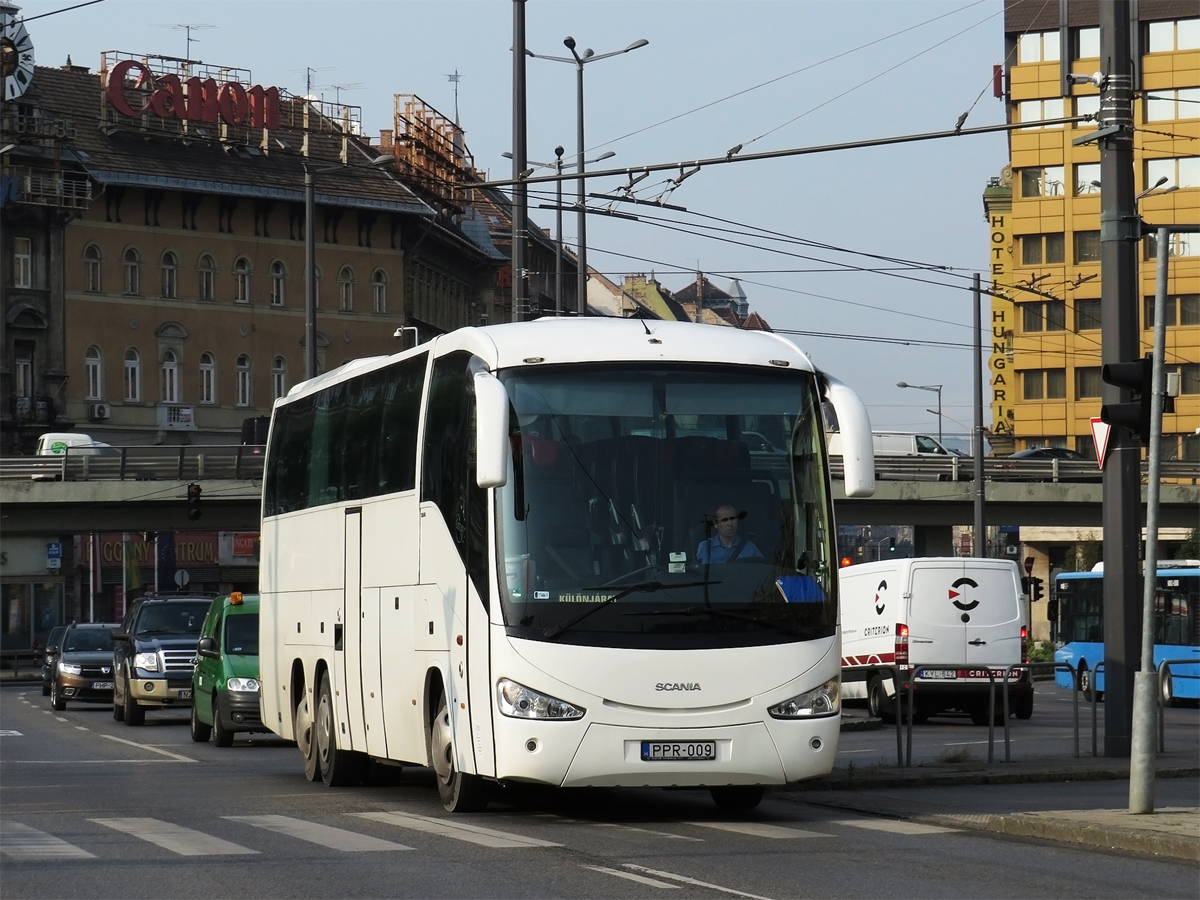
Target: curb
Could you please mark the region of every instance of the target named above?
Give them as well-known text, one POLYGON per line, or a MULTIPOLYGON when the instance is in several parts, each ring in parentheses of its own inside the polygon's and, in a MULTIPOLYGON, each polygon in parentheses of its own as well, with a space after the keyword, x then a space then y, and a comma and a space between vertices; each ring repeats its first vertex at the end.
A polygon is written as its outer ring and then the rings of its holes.
MULTIPOLYGON (((852 791, 869 789, 938 786, 1023 784, 1028 783, 1052 783, 1125 780, 1129 778, 1129 767, 1095 768, 1004 772, 984 769, 916 773, 909 775, 879 775, 856 772, 852 775, 839 772, 836 776, 793 783, 775 788, 776 792, 795 793, 830 791, 852 791)), ((1156 770, 1155 778, 1200 778, 1200 767, 1161 767, 1156 770)))
POLYGON ((1090 825, 1021 813, 1005 815, 990 815, 974 816, 940 815, 917 817, 917 821, 927 820, 932 824, 952 825, 1003 834, 1126 851, 1195 862, 1200 861, 1200 840, 1160 832, 1106 825, 1090 825))
POLYGON ((843 717, 840 724, 840 732, 854 732, 878 730, 883 726, 882 720, 878 718, 864 717, 859 717, 849 718, 843 717))

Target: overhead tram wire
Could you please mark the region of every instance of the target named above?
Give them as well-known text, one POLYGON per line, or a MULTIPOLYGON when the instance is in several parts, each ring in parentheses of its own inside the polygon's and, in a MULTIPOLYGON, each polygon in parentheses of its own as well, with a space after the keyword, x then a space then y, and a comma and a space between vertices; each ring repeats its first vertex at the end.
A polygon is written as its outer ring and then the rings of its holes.
POLYGON ((683 112, 588 148, 587 152, 607 146, 705 110, 770 85, 872 47, 981 4, 985 0, 976 0, 963 6, 867 42, 792 71, 701 105, 687 111, 683 112))

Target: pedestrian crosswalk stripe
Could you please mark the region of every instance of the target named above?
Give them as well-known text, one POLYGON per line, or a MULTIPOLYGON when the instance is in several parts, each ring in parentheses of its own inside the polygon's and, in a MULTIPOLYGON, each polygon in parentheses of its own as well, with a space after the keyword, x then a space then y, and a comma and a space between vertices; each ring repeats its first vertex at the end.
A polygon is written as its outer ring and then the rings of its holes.
POLYGON ((93 854, 51 835, 20 823, 8 821, 0 821, 0 853, 14 861, 46 860, 59 861, 94 858, 93 854))
POLYGON ((90 821, 154 844, 182 856, 204 856, 254 854, 258 852, 226 840, 154 818, 131 817, 127 818, 95 818, 90 821))
POLYGON ((594 827, 611 828, 621 832, 626 831, 691 842, 704 842, 704 839, 700 838, 667 832, 659 831, 633 826, 607 822, 580 823, 583 824, 589 824, 594 827))
POLYGON ((349 852, 412 850, 409 846, 330 826, 280 815, 258 815, 254 816, 224 816, 225 819, 246 824, 310 842, 333 850, 349 852))
POLYGON ((763 897, 738 890, 676 874, 629 863, 625 863, 624 868, 659 876, 694 886, 701 887, 754 900, 770 900, 763 897))
POLYGON ((717 829, 750 836, 777 839, 787 839, 825 837, 832 837, 827 834, 799 829, 754 822, 689 822, 694 826, 717 829))
POLYGON ((960 829, 925 824, 908 821, 870 818, 861 819, 846 819, 830 820, 822 824, 838 825, 903 835, 918 835, 956 832, 960 829))
POLYGON ((556 847, 560 844, 520 835, 457 822, 453 823, 440 819, 399 812, 369 812, 350 814, 359 817, 494 848, 556 847))
POLYGON ((611 875, 646 885, 667 889, 679 889, 679 885, 671 884, 659 880, 653 879, 630 872, 624 872, 607 867, 599 866, 584 865, 583 868, 611 875))

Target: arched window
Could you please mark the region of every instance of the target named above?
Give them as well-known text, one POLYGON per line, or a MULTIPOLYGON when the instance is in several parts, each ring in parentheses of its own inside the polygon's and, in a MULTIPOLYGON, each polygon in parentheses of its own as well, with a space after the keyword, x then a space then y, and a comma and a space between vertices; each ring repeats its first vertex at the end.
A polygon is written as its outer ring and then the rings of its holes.
POLYGON ((132 402, 140 401, 141 397, 140 385, 141 381, 140 362, 140 355, 136 349, 131 348, 125 353, 124 364, 124 400, 132 402))
POLYGON ((240 407, 247 407, 251 405, 251 364, 249 355, 238 355, 236 363, 236 405, 240 407))
POLYGON ((344 266, 339 272, 338 278, 340 309, 343 311, 353 311, 354 307, 353 299, 354 279, 354 273, 350 266, 344 266))
POLYGON ((97 293, 101 291, 101 250, 94 244, 90 244, 84 249, 85 279, 84 291, 97 293))
POLYGON ((178 259, 172 251, 165 251, 160 259, 161 279, 161 297, 168 299, 176 299, 178 295, 178 259))
POLYGON ((235 279, 235 300, 239 303, 250 303, 250 285, 251 269, 249 260, 244 257, 239 257, 234 264, 233 271, 235 279))
POLYGON ((286 272, 283 263, 277 260, 272 263, 270 268, 271 286, 270 301, 272 306, 285 306, 285 284, 286 272))
POLYGON ((140 295, 140 256, 137 250, 131 247, 125 251, 123 258, 124 280, 124 294, 129 295, 140 295))
POLYGON ((100 349, 94 345, 88 347, 85 353, 85 387, 87 400, 100 400, 103 396, 102 371, 102 359, 100 349))
POLYGON ((179 403, 179 392, 178 363, 174 352, 170 350, 165 350, 162 356, 161 369, 162 401, 166 403, 179 403))
POLYGON ((216 263, 210 255, 205 254, 200 257, 198 265, 198 298, 203 301, 215 301, 215 285, 216 263))
POLYGON ((387 274, 381 269, 376 269, 372 276, 372 291, 373 311, 376 313, 386 313, 387 309, 387 274))
POLYGON ((278 356, 274 358, 272 366, 272 380, 273 396, 276 400, 286 395, 287 391, 287 363, 283 356, 278 356))
POLYGON ((215 361, 212 353, 205 352, 201 354, 199 367, 200 373, 200 403, 209 404, 215 403, 215 361))

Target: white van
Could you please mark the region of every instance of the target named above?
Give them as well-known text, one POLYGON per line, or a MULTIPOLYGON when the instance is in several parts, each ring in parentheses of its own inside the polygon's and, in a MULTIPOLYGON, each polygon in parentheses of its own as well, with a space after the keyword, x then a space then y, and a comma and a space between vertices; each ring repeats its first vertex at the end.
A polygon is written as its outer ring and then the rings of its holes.
MULTIPOLYGON (((901 432, 872 432, 874 456, 947 457, 952 455, 937 439, 925 434, 901 432)), ((840 432, 829 432, 827 436, 827 446, 829 455, 841 456, 840 432)))
MULTIPOLYGON (((967 712, 976 724, 987 724, 990 683, 987 669, 1027 660, 1028 616, 1017 564, 1012 560, 951 557, 896 559, 850 566, 839 570, 843 699, 866 699, 871 713, 887 721, 893 718, 895 691, 891 666, 909 664, 915 676, 914 717, 917 721, 951 708, 967 712)), ((1009 710, 1023 720, 1032 716, 1033 692, 1027 670, 1015 670, 1010 679, 1009 710)), ((1002 692, 997 690, 997 716, 1001 715, 1002 692)))
POLYGON ((78 432, 44 433, 39 437, 35 452, 36 456, 61 456, 70 453, 70 455, 104 455, 117 449, 106 443, 94 440, 90 435, 78 432))

